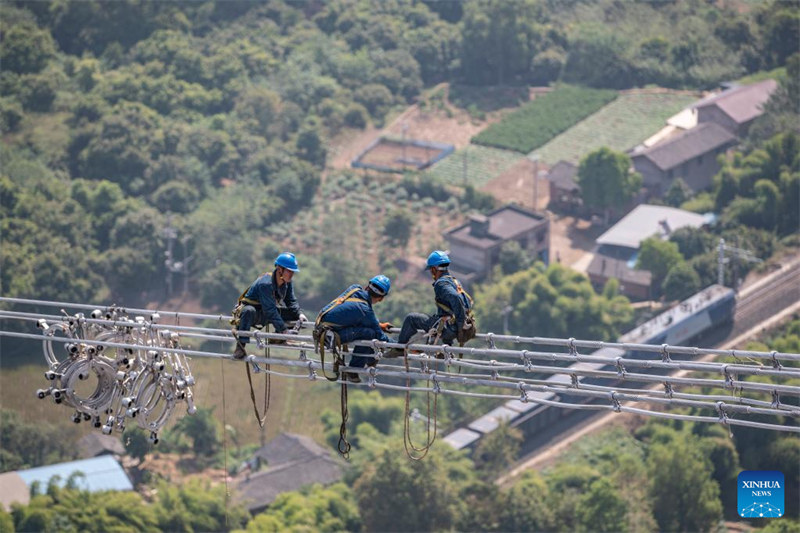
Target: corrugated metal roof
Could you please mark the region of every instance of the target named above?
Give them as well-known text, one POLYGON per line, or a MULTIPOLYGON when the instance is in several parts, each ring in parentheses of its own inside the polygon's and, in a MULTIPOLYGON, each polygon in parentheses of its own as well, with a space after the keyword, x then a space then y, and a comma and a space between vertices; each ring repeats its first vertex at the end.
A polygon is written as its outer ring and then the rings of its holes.
POLYGON ((480 438, 480 434, 465 428, 459 428, 443 438, 444 442, 448 443, 454 448, 458 450, 465 448, 480 438))
POLYGON ((77 472, 82 472, 83 476, 76 478, 76 487, 93 492, 108 490, 124 491, 133 490, 133 486, 123 468, 112 456, 105 455, 98 457, 18 471, 17 473, 28 486, 37 481, 46 486, 54 476, 60 476, 60 486, 64 484, 71 475, 77 472))
POLYGON ((599 237, 596 242, 600 244, 612 245, 638 249, 642 241, 656 234, 663 239, 676 230, 683 227, 700 227, 706 223, 706 216, 671 207, 642 204, 636 207, 611 228, 599 237))

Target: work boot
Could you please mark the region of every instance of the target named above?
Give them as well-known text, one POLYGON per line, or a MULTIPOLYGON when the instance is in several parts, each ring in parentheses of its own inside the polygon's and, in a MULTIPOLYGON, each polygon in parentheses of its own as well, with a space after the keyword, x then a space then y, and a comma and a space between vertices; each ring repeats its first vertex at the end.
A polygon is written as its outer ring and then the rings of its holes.
POLYGON ((361 383, 361 379, 358 373, 346 373, 346 380, 352 383, 361 383))
POLYGON ((247 355, 247 353, 245 349, 245 345, 243 343, 237 342, 235 350, 233 354, 233 357, 240 360, 245 358, 247 355))
POLYGON ((405 354, 404 350, 403 350, 399 348, 390 348, 388 351, 384 352, 384 357, 389 358, 396 358, 403 357, 405 354))

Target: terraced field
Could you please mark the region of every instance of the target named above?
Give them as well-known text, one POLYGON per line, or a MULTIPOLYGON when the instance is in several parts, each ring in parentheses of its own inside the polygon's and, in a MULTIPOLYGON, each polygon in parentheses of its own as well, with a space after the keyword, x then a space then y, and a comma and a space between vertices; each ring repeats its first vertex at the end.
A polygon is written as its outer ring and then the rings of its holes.
POLYGON ((501 174, 523 158, 522 154, 511 151, 472 144, 467 147, 458 150, 434 165, 428 172, 437 180, 449 184, 463 186, 465 182, 471 184, 477 188, 483 185, 493 178, 501 174))
POLYGON ((535 151, 546 164, 552 165, 563 159, 576 163, 586 154, 599 147, 606 146, 618 151, 624 151, 630 149, 661 129, 667 119, 695 101, 698 97, 688 94, 664 93, 635 93, 621 95, 614 101, 556 137, 535 151))

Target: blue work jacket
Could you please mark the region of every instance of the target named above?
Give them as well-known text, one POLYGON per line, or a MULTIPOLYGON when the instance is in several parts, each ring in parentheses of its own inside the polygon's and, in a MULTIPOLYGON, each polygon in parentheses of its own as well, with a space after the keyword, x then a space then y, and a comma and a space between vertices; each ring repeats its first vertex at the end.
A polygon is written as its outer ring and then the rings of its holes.
POLYGON ((294 293, 292 282, 286 283, 279 287, 276 278, 276 274, 274 270, 271 274, 266 273, 257 279, 246 292, 244 298, 247 300, 259 302, 264 320, 272 324, 276 332, 284 332, 287 328, 278 307, 286 308, 290 317, 299 318, 300 308, 294 293))
POLYGON ((448 273, 446 273, 433 283, 437 308, 437 316, 453 316, 455 319, 455 326, 457 330, 463 326, 466 316, 466 308, 467 304, 459 293, 453 277, 448 273))
POLYGON ((339 334, 341 342, 345 343, 356 340, 369 340, 376 339, 389 342, 389 339, 381 329, 377 318, 373 310, 371 301, 368 291, 356 284, 349 287, 335 300, 327 305, 319 312, 325 314, 321 321, 328 325, 339 334), (343 302, 335 307, 334 303, 356 288, 359 289, 350 296, 353 300, 343 302), (326 313, 326 307, 330 309, 326 313))

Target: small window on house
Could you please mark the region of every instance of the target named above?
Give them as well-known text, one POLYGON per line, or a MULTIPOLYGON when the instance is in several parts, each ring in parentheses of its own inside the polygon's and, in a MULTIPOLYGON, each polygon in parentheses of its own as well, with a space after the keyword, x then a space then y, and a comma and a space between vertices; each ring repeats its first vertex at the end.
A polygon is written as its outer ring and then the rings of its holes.
POLYGON ((541 231, 536 234, 537 243, 541 243, 545 240, 546 234, 546 232, 545 231, 541 231))

